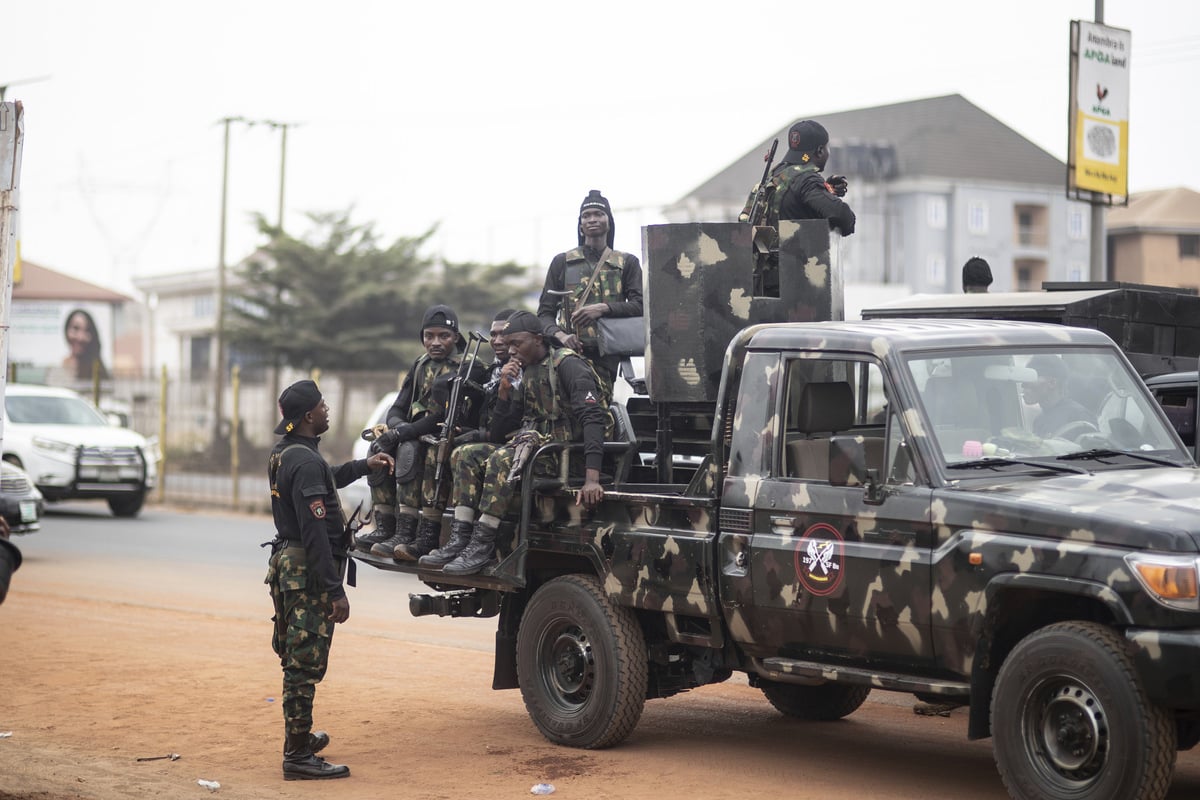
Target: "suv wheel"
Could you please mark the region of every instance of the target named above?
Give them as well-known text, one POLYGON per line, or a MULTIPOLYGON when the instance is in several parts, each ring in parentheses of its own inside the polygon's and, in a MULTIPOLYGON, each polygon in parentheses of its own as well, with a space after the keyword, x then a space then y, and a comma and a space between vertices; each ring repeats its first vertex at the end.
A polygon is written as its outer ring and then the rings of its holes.
POLYGON ((139 491, 133 494, 125 495, 117 497, 110 497, 106 500, 112 512, 116 517, 129 518, 136 517, 144 505, 145 495, 145 491, 139 491))

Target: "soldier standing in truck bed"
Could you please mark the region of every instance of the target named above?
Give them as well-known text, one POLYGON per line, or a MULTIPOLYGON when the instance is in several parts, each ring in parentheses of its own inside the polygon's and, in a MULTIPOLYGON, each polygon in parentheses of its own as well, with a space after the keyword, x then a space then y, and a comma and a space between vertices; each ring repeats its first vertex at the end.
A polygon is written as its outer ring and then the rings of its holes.
POLYGON ((581 204, 577 228, 578 247, 555 256, 548 270, 537 312, 548 334, 561 345, 570 348, 587 359, 595 371, 606 399, 610 400, 621 357, 600 355, 597 321, 600 317, 637 317, 643 314, 643 285, 642 269, 637 256, 613 249, 615 225, 609 202, 593 188, 581 204), (556 292, 569 291, 567 296, 552 294, 556 292))

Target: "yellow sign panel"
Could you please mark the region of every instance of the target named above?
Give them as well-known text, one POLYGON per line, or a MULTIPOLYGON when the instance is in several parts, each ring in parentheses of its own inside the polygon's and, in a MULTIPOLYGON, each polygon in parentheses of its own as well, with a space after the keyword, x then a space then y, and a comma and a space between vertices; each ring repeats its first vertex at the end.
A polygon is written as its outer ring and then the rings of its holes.
POLYGON ((1074 21, 1072 25, 1072 60, 1070 165, 1069 188, 1125 197, 1128 193, 1129 105, 1131 32, 1095 23, 1074 21))

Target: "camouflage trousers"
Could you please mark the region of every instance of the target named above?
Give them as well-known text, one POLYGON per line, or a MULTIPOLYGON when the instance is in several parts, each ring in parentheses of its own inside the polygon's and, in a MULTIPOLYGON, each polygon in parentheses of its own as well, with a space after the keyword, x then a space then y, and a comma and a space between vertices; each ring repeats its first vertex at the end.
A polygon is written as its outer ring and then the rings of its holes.
MULTIPOLYGON (((451 473, 447 471, 443 478, 441 491, 435 498, 436 482, 436 447, 427 447, 422 465, 415 476, 406 483, 398 484, 388 476, 386 470, 370 473, 368 483, 370 487, 372 504, 376 506, 383 505, 394 510, 399 504, 414 508, 431 508, 439 512, 445 508, 450 491, 451 481, 451 473), (370 476, 381 475, 382 479, 371 480, 370 476)), ((449 463, 444 470, 450 470, 449 463)))
MULTIPOLYGON (((514 447, 483 443, 465 445, 455 449, 451 454, 450 465, 453 477, 453 488, 450 498, 450 506, 466 506, 477 509, 480 513, 503 517, 508 510, 519 488, 519 482, 509 483, 507 479, 512 466, 515 451, 514 447)), ((534 467, 535 475, 554 475, 557 471, 557 459, 543 456, 534 467)))
POLYGON ((300 547, 286 547, 271 555, 266 580, 274 607, 272 648, 279 657, 283 671, 282 704, 287 734, 309 733, 312 727, 312 710, 316 686, 323 678, 327 669, 334 624, 329 618, 331 603, 328 593, 320 589, 316 575, 310 575, 304 549, 300 547))

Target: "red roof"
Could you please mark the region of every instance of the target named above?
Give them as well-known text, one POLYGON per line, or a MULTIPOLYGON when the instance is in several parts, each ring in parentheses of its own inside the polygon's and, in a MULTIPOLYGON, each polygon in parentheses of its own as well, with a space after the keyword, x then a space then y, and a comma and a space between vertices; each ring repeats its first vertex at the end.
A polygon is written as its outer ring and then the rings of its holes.
POLYGON ((100 286, 81 280, 22 259, 21 264, 22 280, 19 286, 14 283, 12 296, 14 300, 70 300, 115 303, 131 302, 133 298, 100 286))

